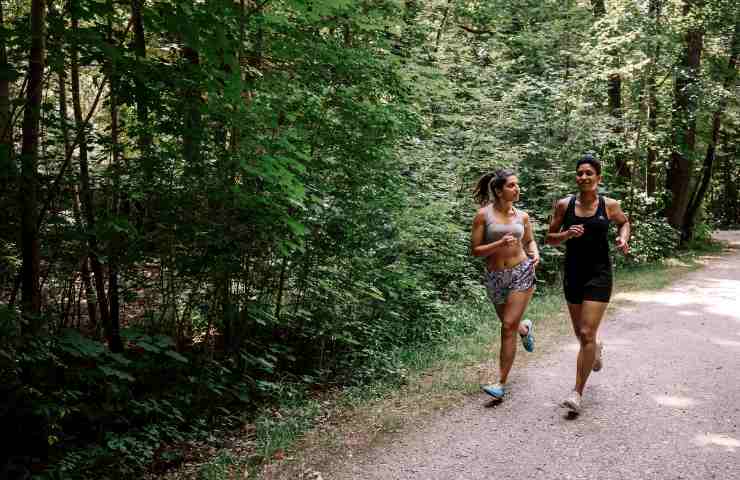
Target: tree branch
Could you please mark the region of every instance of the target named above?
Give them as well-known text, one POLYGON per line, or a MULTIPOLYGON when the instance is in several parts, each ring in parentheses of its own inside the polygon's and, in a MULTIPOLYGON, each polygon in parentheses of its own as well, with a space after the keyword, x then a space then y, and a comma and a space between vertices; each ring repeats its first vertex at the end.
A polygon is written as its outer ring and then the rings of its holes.
POLYGON ((82 125, 78 129, 73 142, 65 156, 65 160, 50 189, 49 193, 40 210, 36 228, 38 231, 43 223, 44 217, 48 210, 52 201, 58 192, 59 185, 67 169, 70 164, 73 153, 79 144, 83 133, 85 129, 90 122, 92 116, 95 112, 108 79, 104 76, 95 99, 82 125))
POLYGON ((457 26, 467 32, 477 35, 492 34, 496 32, 494 30, 484 29, 478 29, 461 24, 457 26))

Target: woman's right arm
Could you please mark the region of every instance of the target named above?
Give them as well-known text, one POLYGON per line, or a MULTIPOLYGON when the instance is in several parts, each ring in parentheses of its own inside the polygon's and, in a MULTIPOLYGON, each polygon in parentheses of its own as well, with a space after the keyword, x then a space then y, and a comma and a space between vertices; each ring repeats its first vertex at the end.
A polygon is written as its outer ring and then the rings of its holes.
POLYGON ((504 244, 506 237, 503 238, 495 242, 484 244, 485 234, 485 217, 482 212, 478 212, 473 222, 471 241, 471 245, 472 255, 478 257, 487 257, 491 255, 504 244))
POLYGON ((560 231, 563 224, 569 198, 565 198, 560 200, 555 205, 553 211, 552 218, 546 238, 545 243, 549 245, 557 245, 568 239, 582 235, 583 231, 582 225, 574 225, 565 231, 560 231))

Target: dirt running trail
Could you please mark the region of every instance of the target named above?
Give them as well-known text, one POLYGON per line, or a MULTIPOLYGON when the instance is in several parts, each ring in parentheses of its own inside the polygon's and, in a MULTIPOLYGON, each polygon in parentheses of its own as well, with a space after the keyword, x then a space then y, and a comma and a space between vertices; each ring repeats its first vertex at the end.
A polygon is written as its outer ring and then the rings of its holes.
POLYGON ((559 348, 514 368, 506 401, 493 407, 485 394, 473 395, 464 403, 414 431, 392 436, 384 444, 323 474, 325 479, 389 480, 393 479, 464 480, 505 478, 522 479, 707 479, 740 480, 740 232, 723 232, 717 236, 734 244, 731 254, 710 258, 706 267, 687 275, 664 290, 616 295, 599 332, 605 344, 603 371, 591 375, 584 397, 583 413, 572 420, 557 404, 573 386, 577 346, 574 337, 563 338, 559 348))

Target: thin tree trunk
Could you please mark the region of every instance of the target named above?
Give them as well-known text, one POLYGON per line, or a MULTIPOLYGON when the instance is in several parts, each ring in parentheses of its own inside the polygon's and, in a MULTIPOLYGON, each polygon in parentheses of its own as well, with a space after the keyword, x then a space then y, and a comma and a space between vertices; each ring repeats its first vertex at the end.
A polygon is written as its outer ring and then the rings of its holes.
MULTIPOLYGON (((58 89, 59 105, 60 127, 65 149, 65 160, 70 159, 73 153, 73 146, 70 139, 69 130, 69 119, 67 103, 67 81, 65 64, 62 60, 57 71, 58 77, 58 89)), ((86 302, 88 310, 88 315, 91 325, 97 326, 97 318, 96 314, 97 302, 91 287, 91 282, 89 270, 87 264, 87 256, 84 257, 80 271, 84 290, 86 294, 86 302)), ((81 231, 83 229, 83 225, 81 216, 79 194, 76 186, 71 189, 73 212, 75 220, 81 231)), ((51 5, 49 8, 51 14, 55 14, 51 5)))
MULTIPOLYGON (((712 119, 711 139, 707 149, 702 170, 702 176, 697 188, 692 196, 684 218, 682 231, 684 240, 689 240, 693 237, 696 214, 701 206, 711 181, 715 157, 721 125, 721 119, 727 104, 726 98, 722 97, 712 119)), ((740 22, 736 22, 735 28, 731 42, 727 71, 723 84, 724 89, 730 91, 734 88, 737 75, 738 56, 740 55, 740 22)))
MULTIPOLYGON (((67 102, 67 85, 66 69, 63 62, 58 71, 58 75, 59 83, 58 87, 59 105, 59 112, 63 139, 65 147, 65 159, 68 163, 72 156, 74 147, 70 140, 69 133, 69 126, 67 102)), ((91 283, 87 254, 86 254, 82 262, 80 271, 84 290, 85 291, 89 322, 93 327, 97 327, 97 301, 91 283)), ((72 196, 73 215, 77 224, 82 232, 84 229, 80 205, 79 191, 77 186, 73 186, 71 190, 72 196)))
MULTIPOLYGON (((696 139, 696 126, 695 113, 697 108, 696 95, 703 45, 703 31, 699 25, 691 25, 685 35, 684 39, 685 45, 675 82, 674 93, 674 103, 672 123, 672 139, 673 147, 667 187, 671 194, 671 203, 667 213, 668 222, 676 228, 682 228, 690 197, 691 176, 693 171, 694 155, 696 139)), ((688 18, 693 11, 699 7, 701 2, 694 0, 687 0, 684 5, 684 17, 688 18)))
POLYGON ((621 74, 615 72, 609 75, 608 83, 609 111, 614 123, 612 130, 615 138, 613 155, 615 163, 616 176, 627 181, 631 179, 632 173, 625 154, 619 147, 619 143, 615 140, 624 132, 623 122, 622 97, 622 83, 621 74))
MULTIPOLYGON (((0 155, 4 155, 8 159, 12 158, 13 145, 12 144, 12 130, 9 124, 11 121, 9 78, 5 75, 0 77, 0 150, 0 155)), ((7 72, 11 69, 8 63, 6 45, 4 36, 0 36, 0 69, 7 72)), ((0 26, 4 27, 4 12, 3 10, 4 2, 0 2, 0 26)))
POLYGON ((67 300, 66 305, 63 301, 61 311, 63 312, 62 325, 65 329, 71 326, 71 316, 76 296, 77 295, 75 286, 77 282, 77 272, 73 272, 71 278, 69 282, 69 287, 66 292, 66 296, 67 300))
MULTIPOLYGON (((10 86, 10 79, 8 73, 12 70, 7 58, 7 49, 4 35, 0 35, 0 71, 9 72, 0 76, 0 192, 3 192, 3 199, 0 203, 0 223, 8 226, 13 225, 16 229, 18 225, 17 213, 7 207, 6 200, 11 203, 18 195, 17 189, 19 185, 15 155, 16 151, 13 142, 13 113, 11 109, 10 86)), ((4 28, 4 2, 0 1, 0 27, 4 28)), ((14 305, 18 290, 14 288, 11 292, 10 306, 14 305)), ((19 288, 21 272, 16 272, 17 284, 19 288)))
MULTIPOLYGON (((123 352, 123 346, 120 334, 119 270, 122 239, 120 234, 116 233, 112 239, 109 248, 110 257, 108 273, 108 289, 110 301, 110 321, 109 331, 105 333, 109 343, 109 349, 115 353, 123 352)), ((118 103, 117 90, 118 82, 115 61, 108 58, 108 64, 110 83, 109 101, 111 125, 111 157, 113 170, 112 187, 111 212, 115 222, 119 215, 121 166, 120 161, 119 130, 118 103)), ((108 41, 111 48, 115 48, 112 19, 109 19, 108 30, 108 41)), ((108 6, 113 12, 113 6, 111 1, 108 6)))
POLYGON ((727 224, 734 227, 736 224, 740 224, 740 205, 738 201, 738 193, 737 180, 738 174, 735 159, 740 150, 736 143, 734 152, 730 152, 724 156, 724 199, 726 212, 725 216, 727 224))
MULTIPOLYGON (((137 116, 142 132, 139 138, 139 147, 141 151, 141 155, 146 158, 152 139, 148 129, 148 97, 146 87, 137 74, 134 81, 136 94, 137 112, 137 116)), ((144 0, 131 0, 132 18, 134 37, 134 51, 137 62, 137 66, 141 69, 141 63, 146 57, 146 51, 145 34, 143 24, 142 11, 144 0)))
MULTIPOLYGON (((84 287, 89 322, 97 330, 98 325, 97 316, 97 299, 92 284, 88 262, 87 252, 81 263, 81 275, 84 287)), ((82 231, 84 228, 81 212, 79 193, 78 186, 73 187, 73 211, 76 223, 82 231)))
POLYGON ((254 37, 254 45, 252 66, 258 69, 262 69, 264 35, 263 22, 263 13, 261 8, 255 11, 256 17, 255 21, 257 26, 254 37))
MULTIPOLYGON (((237 68, 239 69, 240 80, 243 80, 242 65, 245 60, 244 49, 244 43, 246 39, 246 0, 240 0, 239 9, 239 41, 236 53, 237 68)), ((240 130, 242 126, 235 123, 230 127, 229 150, 230 154, 235 154, 238 150, 240 142, 240 130)), ((244 93, 242 89, 242 94, 244 93)))
POLYGON ((441 20, 439 28, 437 30, 435 40, 435 44, 434 53, 438 52, 439 48, 440 40, 448 19, 451 7, 451 1, 453 0, 448 0, 447 4, 446 4, 442 20, 441 20))
POLYGON ((90 182, 88 160, 87 135, 81 109, 79 64, 79 53, 76 39, 79 26, 76 10, 75 0, 71 0, 71 21, 74 34, 71 43, 71 81, 73 101, 73 106, 75 121, 79 136, 80 192, 82 212, 85 223, 85 229, 88 239, 89 255, 95 286, 97 299, 99 308, 100 318, 107 333, 110 329, 108 302, 105 291, 105 280, 103 274, 103 268, 98 258, 98 245, 95 230, 95 221, 94 200, 90 182))
POLYGON ((650 0, 649 9, 649 15, 653 20, 651 35, 656 43, 651 62, 647 84, 648 96, 648 129, 650 133, 650 145, 648 146, 647 159, 646 191, 648 195, 653 195, 657 188, 658 162, 658 151, 655 142, 655 137, 657 133, 657 129, 659 110, 659 105, 657 95, 656 72, 660 54, 660 42, 658 37, 660 30, 660 18, 662 7, 662 0, 650 0))
POLYGON ((279 322, 280 318, 282 305, 283 301, 283 295, 285 287, 286 276, 287 266, 287 256, 283 256, 277 291, 276 307, 275 314, 275 319, 279 322))
POLYGON ((28 323, 26 329, 31 333, 39 331, 42 325, 39 317, 41 306, 41 298, 39 288, 39 270, 40 256, 37 224, 38 180, 38 167, 39 133, 45 54, 45 2, 41 0, 31 0, 31 45, 29 57, 27 99, 24 112, 21 153, 22 169, 21 175, 20 200, 22 207, 21 243, 22 255, 22 312, 28 323))
MULTIPOLYGON (((185 93, 186 102, 185 127, 183 134, 183 152, 186 163, 189 168, 200 167, 200 143, 202 123, 200 90, 197 87, 188 89, 185 93)), ((182 48, 182 53, 187 63, 186 74, 196 78, 196 85, 198 82, 200 59, 197 51, 187 46, 182 48)))
MULTIPOLYGON (((612 131, 614 135, 614 140, 608 141, 611 151, 611 155, 614 159, 615 171, 617 177, 628 181, 631 177, 631 173, 625 153, 622 151, 620 143, 616 139, 620 137, 624 130, 622 124, 622 81, 620 72, 615 71, 608 74, 607 88, 609 112, 613 122, 612 131)), ((592 0, 591 3, 594 16, 597 20, 603 18, 606 14, 606 5, 604 0, 592 0)), ((616 53, 613 57, 613 67, 618 69, 619 63, 619 57, 616 53)))

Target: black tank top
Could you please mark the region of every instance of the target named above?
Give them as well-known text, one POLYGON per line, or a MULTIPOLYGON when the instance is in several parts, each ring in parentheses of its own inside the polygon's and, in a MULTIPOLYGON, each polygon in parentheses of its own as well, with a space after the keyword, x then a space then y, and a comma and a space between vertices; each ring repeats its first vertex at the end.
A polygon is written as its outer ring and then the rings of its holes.
POLYGON ((573 195, 569 202, 563 223, 563 231, 574 225, 583 225, 584 231, 582 236, 569 239, 565 242, 566 246, 565 264, 568 270, 576 268, 581 271, 596 271, 611 267, 608 238, 610 223, 606 210, 604 196, 598 195, 598 206, 595 213, 588 217, 580 217, 575 214, 576 195, 573 195))

